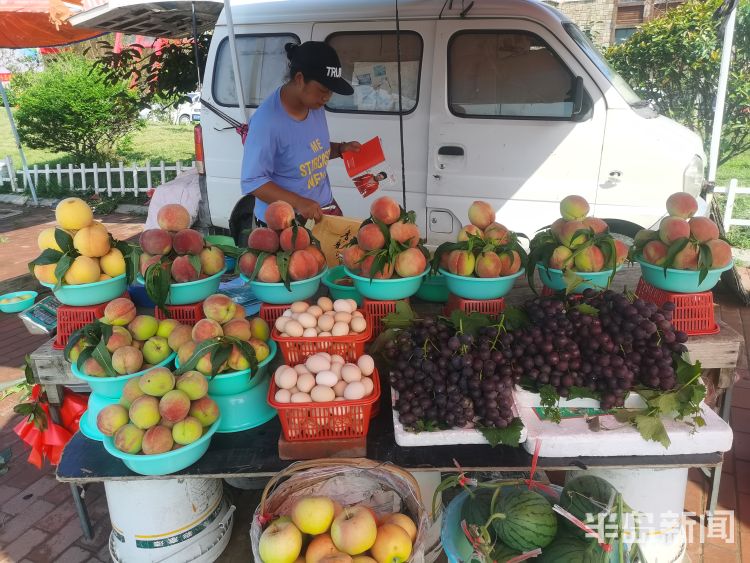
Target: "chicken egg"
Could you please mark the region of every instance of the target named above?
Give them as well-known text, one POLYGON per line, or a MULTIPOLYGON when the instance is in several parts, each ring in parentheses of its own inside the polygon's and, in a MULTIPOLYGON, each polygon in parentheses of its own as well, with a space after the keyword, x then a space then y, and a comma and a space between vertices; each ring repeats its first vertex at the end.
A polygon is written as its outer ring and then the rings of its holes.
POLYGON ((311 374, 305 373, 307 374, 301 374, 296 381, 296 385, 300 392, 309 393, 316 384, 316 378, 311 374))
POLYGON ((327 331, 323 331, 317 334, 320 337, 328 337, 332 336, 331 332, 327 331))
POLYGON ((307 329, 308 328, 312 328, 317 326, 317 318, 313 315, 309 313, 305 312, 300 314, 297 320, 301 324, 303 328, 307 329))
POLYGON ((302 313, 306 311, 309 307, 308 303, 307 303, 303 301, 298 301, 291 304, 290 308, 293 313, 302 313))
POLYGON ((284 317, 290 318, 292 316, 292 312, 289 308, 282 313, 283 318, 284 317))
POLYGON ((320 330, 324 332, 329 331, 334 327, 335 321, 333 317, 329 315, 323 315, 317 319, 317 325, 320 330))
POLYGON ((333 387, 339 382, 339 378, 335 372, 327 370, 318 373, 315 377, 315 380, 318 385, 324 385, 328 387, 333 387))
POLYGON ((329 297, 323 296, 317 300, 317 304, 324 312, 333 310, 333 301, 329 297))
POLYGON ((355 300, 353 299, 347 299, 348 305, 349 303, 350 311, 352 313, 356 311, 358 306, 355 300))
POLYGON ((370 376, 374 372, 375 366, 374 360, 371 356, 364 354, 357 360, 357 364, 361 371, 362 375, 366 376, 370 376))
POLYGON ((331 334, 335 337, 338 336, 344 336, 348 335, 349 331, 349 327, 348 323, 340 322, 336 322, 331 330, 331 334))
POLYGON ((313 305, 308 308, 306 312, 312 315, 317 318, 316 319, 322 315, 323 314, 323 310, 320 306, 316 305, 313 305))
POLYGON ((310 395, 308 393, 300 392, 296 392, 291 397, 291 403, 303 403, 312 402, 310 395))
POLYGON ((333 304, 333 310, 337 312, 342 312, 351 313, 353 309, 352 308, 348 300, 344 299, 337 299, 333 304))
POLYGON ((359 367, 356 364, 348 363, 342 367, 341 372, 342 379, 348 383, 358 381, 362 378, 362 374, 359 367))
POLYGON ((371 378, 367 377, 364 377, 359 381, 364 385, 365 389, 365 397, 369 396, 373 391, 374 389, 374 384, 371 378))
POLYGON ((351 330, 356 333, 361 333, 365 331, 367 327, 367 323, 364 317, 352 317, 350 324, 351 330))
POLYGON ((349 400, 357 400, 362 399, 365 395, 365 388, 363 384, 359 381, 348 383, 348 384, 344 391, 344 397, 349 400))
POLYGON ((343 397, 344 391, 347 385, 348 385, 347 382, 343 380, 339 380, 333 387, 336 397, 343 397))
POLYGON ((276 384, 279 388, 286 389, 290 389, 296 385, 298 379, 298 375, 294 369, 287 366, 283 366, 283 369, 277 372, 274 379, 276 384))
POLYGON ((291 400, 291 394, 289 390, 285 389, 278 389, 274 397, 275 401, 281 403, 289 403, 291 400))
POLYGON ((352 318, 351 314, 348 312, 337 312, 334 317, 334 319, 336 323, 341 322, 348 324, 349 324, 352 318))
POLYGON ((276 320, 274 324, 275 328, 280 332, 285 332, 284 328, 289 319, 289 317, 281 316, 276 319, 276 320))
POLYGON ((293 395, 299 392, 299 390, 296 385, 290 389, 289 390, 290 394, 293 395))
POLYGON ((295 365, 293 369, 300 375, 304 373, 309 373, 309 369, 307 368, 305 364, 300 364, 296 366, 295 365))
POLYGON ((331 365, 330 371, 331 371, 336 374, 339 380, 341 376, 341 372, 342 366, 345 364, 337 362, 333 362, 331 365))
POLYGON ((317 385, 311 390, 310 395, 314 402, 329 402, 335 400, 335 394, 332 388, 325 386, 321 385, 317 385))
POLYGON ((337 354, 332 354, 331 357, 331 363, 339 363, 343 364, 347 362, 346 361, 341 355, 337 354))
POLYGON ((361 311, 357 310, 355 310, 352 314, 353 317, 364 317, 363 313, 361 311))
POLYGON ((290 337, 297 338, 303 336, 304 329, 302 325, 297 321, 292 319, 287 322, 285 326, 285 331, 290 337))
POLYGON ((331 366, 330 361, 323 356, 319 354, 315 354, 307 359, 305 365, 310 372, 314 373, 318 373, 322 371, 329 370, 331 366))
POLYGON ((306 338, 314 338, 318 336, 318 331, 314 328, 305 328, 305 329, 302 336, 306 338))

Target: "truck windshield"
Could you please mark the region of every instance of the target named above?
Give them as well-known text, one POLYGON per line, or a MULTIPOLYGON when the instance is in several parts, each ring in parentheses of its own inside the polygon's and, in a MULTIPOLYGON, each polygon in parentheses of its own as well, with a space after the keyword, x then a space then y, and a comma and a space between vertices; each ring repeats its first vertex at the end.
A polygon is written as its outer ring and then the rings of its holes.
POLYGON ((599 70, 622 96, 628 104, 635 108, 640 107, 647 106, 649 102, 644 101, 636 94, 625 80, 613 69, 609 65, 599 50, 595 47, 587 36, 573 23, 564 23, 563 26, 567 32, 599 70))

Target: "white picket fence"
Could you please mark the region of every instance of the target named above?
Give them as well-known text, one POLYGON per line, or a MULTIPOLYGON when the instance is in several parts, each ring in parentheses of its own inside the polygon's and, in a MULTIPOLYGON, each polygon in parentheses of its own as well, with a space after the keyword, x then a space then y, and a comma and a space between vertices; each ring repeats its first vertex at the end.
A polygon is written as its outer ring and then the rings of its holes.
POLYGON ((726 234, 731 226, 750 226, 750 219, 734 219, 732 216, 737 195, 750 195, 750 187, 738 187, 738 179, 731 179, 728 187, 714 187, 714 193, 728 194, 727 195, 723 217, 723 229, 726 234))
MULTIPOLYGON (((191 167, 195 167, 195 160, 189 163, 180 161, 168 165, 162 160, 157 166, 148 161, 142 166, 133 163, 128 167, 121 160, 116 166, 108 162, 103 165, 69 164, 65 167, 58 164, 54 167, 34 165, 29 171, 35 186, 39 186, 42 180, 48 185, 55 181, 59 187, 66 187, 72 191, 84 191, 91 190, 100 195, 137 195, 145 193, 151 189, 166 182, 191 167)), ((6 174, 0 174, 0 188, 10 182, 12 192, 23 192, 27 187, 27 180, 22 170, 15 170, 10 156, 4 159, 6 174)))

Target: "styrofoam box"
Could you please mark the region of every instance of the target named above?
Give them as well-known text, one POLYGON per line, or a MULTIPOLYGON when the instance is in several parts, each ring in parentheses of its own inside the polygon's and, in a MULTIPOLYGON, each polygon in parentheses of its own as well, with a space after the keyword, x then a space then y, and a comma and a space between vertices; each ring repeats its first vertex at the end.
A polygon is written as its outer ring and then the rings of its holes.
MULTIPOLYGON (((525 390, 516 384, 514 391, 514 401, 518 408, 531 407, 542 407, 540 395, 541 394, 525 390)), ((586 398, 580 398, 569 400, 561 398, 558 405, 559 408, 587 408, 600 409, 600 401, 596 399, 586 398)), ((640 395, 635 392, 630 392, 625 401, 624 408, 631 409, 641 409, 647 406, 645 401, 640 395)))
MULTIPOLYGON (((396 443, 400 446, 410 447, 450 445, 457 444, 488 444, 486 439, 479 430, 470 428, 420 432, 418 433, 407 431, 398 419, 398 414, 396 410, 392 409, 393 424, 396 443)), ((527 438, 527 431, 525 427, 520 432, 519 443, 523 443, 527 438)), ((399 394, 395 389, 391 389, 392 405, 394 404, 399 394)), ((514 403, 512 410, 515 416, 519 416, 518 409, 514 403)))

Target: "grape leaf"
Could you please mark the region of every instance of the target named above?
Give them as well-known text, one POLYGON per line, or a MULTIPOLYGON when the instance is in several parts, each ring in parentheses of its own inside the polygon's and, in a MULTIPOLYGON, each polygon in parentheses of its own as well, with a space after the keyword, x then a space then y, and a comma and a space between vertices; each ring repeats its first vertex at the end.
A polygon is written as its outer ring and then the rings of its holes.
POLYGON ((677 355, 673 355, 674 361, 676 366, 675 368, 675 372, 677 376, 677 381, 682 384, 687 384, 698 379, 702 372, 701 364, 697 360, 694 365, 687 361, 682 357, 677 355))
POLYGON ((394 312, 390 313, 383 318, 383 323, 386 328, 405 328, 411 325, 417 317, 417 316, 407 301, 397 301, 394 312))
POLYGON ((505 428, 499 428, 479 427, 477 428, 487 440, 492 447, 502 444, 507 446, 518 447, 520 440, 521 433, 524 427, 523 423, 519 417, 515 417, 509 425, 505 428))
POLYGON ((642 415, 636 415, 634 419, 635 424, 638 430, 644 439, 659 442, 666 448, 670 447, 671 442, 662 421, 660 417, 656 416, 642 415))
POLYGON ((592 316, 599 316, 599 309, 590 305, 586 303, 582 303, 575 305, 575 309, 584 314, 592 316))
POLYGON ((569 395, 565 398, 569 400, 581 398, 589 398, 599 400, 601 395, 597 391, 593 391, 586 387, 581 387, 573 386, 569 388, 569 395))
POLYGON ((450 322, 457 331, 466 334, 470 334, 476 337, 480 329, 492 325, 493 323, 492 319, 486 314, 475 312, 468 314, 456 308, 450 315, 450 322))
POLYGON ((539 388, 540 400, 540 404, 544 409, 544 413, 552 422, 559 423, 561 422, 561 414, 558 405, 560 398, 556 390, 552 385, 546 384, 539 388))
POLYGON ((680 398, 679 393, 675 392, 657 394, 657 397, 649 401, 648 404, 653 407, 657 408, 659 413, 667 416, 671 416, 673 412, 677 412, 680 406, 680 398))
POLYGON ((509 331, 516 330, 524 327, 529 324, 529 319, 526 313, 523 309, 511 306, 509 306, 504 309, 502 317, 502 323, 504 328, 509 331))

